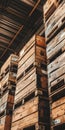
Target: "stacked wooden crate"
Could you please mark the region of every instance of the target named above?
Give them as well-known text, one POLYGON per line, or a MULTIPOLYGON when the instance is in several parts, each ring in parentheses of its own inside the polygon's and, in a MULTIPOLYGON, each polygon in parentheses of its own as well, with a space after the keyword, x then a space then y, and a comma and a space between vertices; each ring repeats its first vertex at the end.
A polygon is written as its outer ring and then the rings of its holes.
POLYGON ((20 53, 19 63, 18 66, 17 83, 15 98, 15 105, 13 115, 12 122, 12 126, 11 130, 45 130, 49 130, 49 104, 48 99, 47 82, 47 68, 46 49, 45 38, 42 37, 37 35, 38 36, 34 35, 30 40, 23 48, 20 53))
POLYGON ((14 102, 14 98, 16 85, 16 81, 17 77, 16 79, 17 72, 18 60, 18 56, 17 56, 13 54, 12 54, 4 64, 1 68, 0 83, 1 83, 0 90, 0 129, 2 126, 2 130, 10 130, 11 128, 12 113, 13 109, 14 102))
POLYGON ((48 0, 45 5, 44 8, 45 25, 45 32, 47 47, 47 52, 48 68, 47 66, 48 72, 48 86, 49 92, 50 106, 50 110, 51 124, 51 128, 52 130, 56 130, 60 129, 61 130, 65 130, 65 1, 63 0, 62 1, 56 0, 48 0), (48 7, 48 8, 45 7, 49 6, 48 7))

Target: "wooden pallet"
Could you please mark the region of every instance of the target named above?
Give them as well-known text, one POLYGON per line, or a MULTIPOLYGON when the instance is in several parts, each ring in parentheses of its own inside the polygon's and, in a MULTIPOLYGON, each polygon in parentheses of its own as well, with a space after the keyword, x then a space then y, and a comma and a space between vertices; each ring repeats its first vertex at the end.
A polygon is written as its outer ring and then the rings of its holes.
POLYGON ((12 103, 14 103, 14 96, 9 94, 8 90, 4 95, 1 96, 1 100, 0 101, 1 101, 0 106, 5 103, 9 103, 7 102, 12 103))
POLYGON ((50 54, 53 53, 53 49, 57 47, 55 46, 58 46, 65 38, 65 28, 63 29, 50 41, 47 45, 46 51, 47 53, 47 59, 50 59, 52 55, 50 54))
POLYGON ((49 95, 49 99, 50 103, 51 104, 63 97, 65 96, 65 84, 64 86, 60 88, 60 89, 49 95))
POLYGON ((14 113, 13 111, 12 125, 12 130, 14 130, 15 129, 16 130, 16 125, 17 127, 18 129, 18 127, 22 129, 22 128, 26 128, 27 126, 31 126, 31 124, 36 124, 36 122, 40 122, 45 123, 45 122, 47 123, 45 124, 49 124, 48 121, 47 122, 46 121, 46 119, 47 121, 49 117, 48 102, 49 101, 45 100, 41 97, 36 97, 30 100, 22 106, 18 107, 20 108, 15 109, 14 113), (44 113, 46 110, 46 115, 44 115, 44 113), (24 123, 25 122, 27 123, 24 123))
POLYGON ((59 56, 52 62, 47 66, 48 74, 51 73, 64 65, 65 65, 64 58, 65 60, 65 52, 63 53, 59 56))
POLYGON ((47 1, 44 6, 44 11, 45 23, 51 15, 51 13, 52 15, 54 11, 55 11, 59 4, 59 1, 55 0, 51 1, 53 0, 47 0, 47 1))
POLYGON ((57 29, 61 27, 65 21, 65 12, 64 7, 65 9, 65 5, 64 0, 59 6, 57 9, 53 14, 52 16, 51 14, 51 16, 48 20, 45 25, 45 31, 46 29, 45 33, 46 39, 46 43, 50 38, 51 36, 52 38, 53 33, 55 33, 57 29), (61 12, 61 13, 60 14, 60 12, 61 12))
POLYGON ((64 87, 65 83, 65 74, 59 77, 59 78, 52 82, 49 88, 49 94, 53 94, 54 93, 60 89, 64 87))
POLYGON ((65 38, 64 40, 60 42, 57 46, 52 49, 51 49, 50 53, 47 53, 47 58, 49 63, 48 63, 49 65, 50 61, 53 61, 55 59, 65 51, 65 38))
POLYGON ((12 64, 17 65, 18 63, 18 56, 17 56, 13 54, 10 55, 10 56, 1 68, 1 74, 5 72, 6 72, 7 68, 12 64))
POLYGON ((48 81, 49 87, 51 83, 52 82, 57 79, 64 74, 65 74, 65 65, 61 66, 63 67, 60 67, 56 70, 49 74, 48 77, 49 78, 48 81))

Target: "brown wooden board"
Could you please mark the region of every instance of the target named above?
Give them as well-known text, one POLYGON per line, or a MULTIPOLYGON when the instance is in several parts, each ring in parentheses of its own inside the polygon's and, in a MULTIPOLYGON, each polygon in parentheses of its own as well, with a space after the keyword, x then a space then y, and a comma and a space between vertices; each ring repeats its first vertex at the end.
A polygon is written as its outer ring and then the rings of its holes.
POLYGON ((53 0, 47 0, 47 1, 44 6, 43 10, 44 10, 45 21, 47 21, 47 20, 55 10, 58 6, 59 4, 60 3, 56 0, 51 1, 53 0))
POLYGON ((60 98, 60 99, 56 101, 51 104, 51 109, 55 108, 63 104, 65 104, 65 97, 64 97, 60 98))
POLYGON ((65 123, 65 115, 61 115, 63 116, 60 116, 54 119, 53 122, 53 127, 56 125, 60 125, 64 123, 65 123))
POLYGON ((65 114, 65 103, 53 109, 52 110, 52 119, 54 119, 65 114))
POLYGON ((65 12, 65 2, 63 1, 56 10, 53 14, 52 16, 51 14, 51 16, 47 21, 45 25, 45 29, 46 31, 45 30, 46 41, 52 36, 54 32, 56 32, 57 29, 61 27, 61 26, 64 22, 65 12))

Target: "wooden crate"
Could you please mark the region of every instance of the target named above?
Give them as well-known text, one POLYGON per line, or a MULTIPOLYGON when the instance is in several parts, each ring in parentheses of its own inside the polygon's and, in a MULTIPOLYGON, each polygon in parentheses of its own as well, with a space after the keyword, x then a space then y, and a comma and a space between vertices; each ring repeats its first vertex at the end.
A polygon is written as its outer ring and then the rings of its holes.
POLYGON ((10 66, 12 64, 13 64, 17 65, 18 63, 18 56, 17 56, 13 54, 10 55, 10 56, 1 68, 1 74, 5 72, 6 72, 6 71, 9 65, 10 66))
POLYGON ((38 90, 42 89, 40 90, 46 90, 47 92, 47 85, 48 87, 47 79, 47 75, 45 75, 39 71, 35 68, 33 68, 30 72, 18 81, 17 84, 15 98, 15 102, 18 100, 25 98, 27 96, 38 89, 38 90))
MULTIPOLYGON (((57 51, 56 52, 55 47, 56 49, 59 47, 59 43, 61 45, 60 43, 65 39, 65 28, 63 29, 50 41, 47 45, 46 52, 47 50, 47 59, 50 59, 57 51), (55 52, 53 52, 54 49, 55 52), (56 48, 56 47, 57 47, 57 48, 56 48)), ((64 45, 65 45, 65 44, 64 43, 64 45)))
POLYGON ((59 56, 52 62, 47 66, 48 74, 51 73, 57 69, 63 66, 64 64, 65 66, 64 58, 65 60, 65 52, 63 53, 59 56))
POLYGON ((23 56, 25 57, 21 57, 23 58, 19 61, 18 69, 17 78, 19 78, 21 74, 22 75, 23 73, 27 73, 32 67, 36 66, 41 68, 45 70, 46 66, 46 61, 47 63, 46 56, 46 50, 45 49, 38 46, 35 46, 35 45, 26 53, 27 54, 23 56))
MULTIPOLYGON (((41 47, 46 48, 46 44, 45 44, 45 38, 38 35, 35 35, 29 40, 29 42, 23 47, 23 49, 20 51, 19 60, 21 60, 21 59, 24 55, 26 55, 27 52, 32 48, 32 46, 36 45, 41 47)), ((20 63, 20 62, 19 63, 20 63)), ((20 65, 20 64, 19 64, 20 65)))
POLYGON ((9 94, 9 90, 8 92, 7 90, 5 94, 1 96, 1 101, 0 106, 6 102, 13 103, 14 103, 14 96, 9 94))
POLYGON ((58 29, 62 26, 65 21, 64 22, 65 12, 65 2, 63 1, 56 10, 53 14, 52 16, 51 14, 51 16, 48 20, 45 25, 45 29, 46 31, 45 30, 46 41, 48 41, 57 30, 58 29))
POLYGON ((29 85, 30 85, 30 88, 33 81, 35 85, 35 88, 38 88, 36 87, 40 88, 41 87, 43 89, 47 89, 47 84, 48 86, 47 81, 47 75, 45 75, 40 71, 39 71, 35 68, 33 68, 29 73, 20 79, 18 80, 16 90, 16 94, 24 89, 29 85))
POLYGON ((27 125, 30 126, 31 124, 35 124, 37 122, 43 122, 41 123, 46 122, 48 125, 49 117, 49 110, 47 109, 49 109, 48 105, 48 101, 47 100, 43 100, 43 98, 41 97, 36 97, 30 100, 22 106, 18 107, 20 108, 15 109, 13 113, 12 124, 12 130, 14 129, 17 130, 18 127, 22 129, 23 127, 24 129, 27 125))
POLYGON ((50 87, 51 82, 52 82, 64 74, 65 74, 65 65, 61 66, 63 67, 59 67, 59 68, 48 75, 49 79, 48 80, 48 84, 50 87))
POLYGON ((45 20, 46 22, 51 15, 52 13, 53 15, 53 13, 58 6, 59 5, 59 1, 57 0, 52 0, 54 1, 50 0, 47 0, 47 1, 44 6, 43 11, 44 9, 44 14, 45 20))
POLYGON ((5 88, 4 87, 6 83, 7 84, 9 81, 16 82, 16 77, 17 77, 16 73, 12 72, 11 72, 9 73, 8 73, 2 78, 1 83, 1 87, 5 88))

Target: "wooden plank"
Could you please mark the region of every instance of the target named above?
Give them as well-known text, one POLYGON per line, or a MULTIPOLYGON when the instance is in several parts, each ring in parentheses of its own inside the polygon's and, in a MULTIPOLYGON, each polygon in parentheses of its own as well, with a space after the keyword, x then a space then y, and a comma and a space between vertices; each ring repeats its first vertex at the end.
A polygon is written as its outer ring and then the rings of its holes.
POLYGON ((52 109, 57 107, 65 103, 65 97, 63 97, 58 100, 52 103, 51 108, 52 109))
POLYGON ((54 48, 61 42, 65 39, 65 28, 63 29, 50 41, 47 45, 46 52, 47 50, 47 57, 49 60, 49 56, 48 56, 51 52, 53 48, 54 48))
POLYGON ((54 119, 56 120, 53 120, 54 125, 59 125, 65 123, 65 115, 63 115, 61 116, 54 119))
POLYGON ((51 13, 52 15, 53 13, 58 6, 59 4, 60 3, 56 0, 51 1, 53 0, 47 0, 47 1, 44 6, 44 11, 45 21, 48 21, 46 20, 50 17, 51 13))
POLYGON ((11 130, 15 130, 13 129, 17 130, 18 129, 22 129, 26 126, 30 126, 37 123, 38 121, 38 112, 32 114, 30 115, 29 115, 21 120, 16 121, 18 122, 14 122, 13 121, 11 130), (33 119, 35 120, 32 120, 33 119))
POLYGON ((30 84, 33 82, 36 82, 37 86, 35 87, 39 87, 38 86, 45 89, 47 88, 47 77, 41 73, 40 73, 35 69, 37 68, 33 68, 30 72, 18 81, 16 89, 16 94, 24 89, 30 84))
POLYGON ((50 83, 62 75, 65 74, 65 65, 59 68, 55 71, 49 74, 49 79, 48 82, 50 86, 50 83))
POLYGON ((45 26, 46 32, 45 30, 46 41, 52 36, 54 32, 56 32, 57 29, 61 27, 61 26, 64 22, 65 13, 65 9, 63 8, 65 8, 65 4, 64 1, 63 1, 56 10, 53 14, 52 16, 51 14, 51 16, 46 23, 45 26), (60 12, 62 13, 59 13, 60 12))
POLYGON ((19 107, 20 108, 15 109, 14 113, 13 114, 12 122, 14 122, 18 120, 22 119, 35 112, 38 111, 38 97, 34 98, 33 99, 29 101, 25 104, 24 105, 19 107))
POLYGON ((65 38, 64 40, 59 43, 59 44, 52 48, 50 52, 48 53, 47 54, 47 59, 49 59, 49 60, 53 58, 59 51, 61 51, 60 55, 64 50, 65 52, 65 38), (64 48, 64 49, 63 50, 63 48, 64 48))
POLYGON ((21 74, 22 73, 28 68, 31 64, 36 65, 38 64, 38 66, 41 64, 46 64, 46 50, 40 47, 36 46, 37 47, 33 46, 26 54, 27 55, 23 55, 25 56, 19 61, 18 69, 18 73, 17 76, 18 78, 21 74))
POLYGON ((54 119, 65 114, 65 103, 53 109, 52 110, 52 119, 54 119))
POLYGON ((48 74, 51 73, 57 69, 63 66, 64 64, 65 66, 64 58, 65 60, 65 52, 63 53, 59 56, 52 62, 47 66, 48 72, 48 74))

